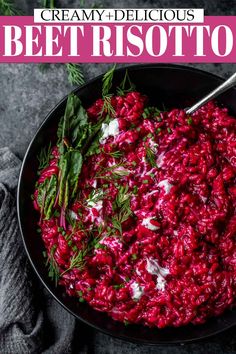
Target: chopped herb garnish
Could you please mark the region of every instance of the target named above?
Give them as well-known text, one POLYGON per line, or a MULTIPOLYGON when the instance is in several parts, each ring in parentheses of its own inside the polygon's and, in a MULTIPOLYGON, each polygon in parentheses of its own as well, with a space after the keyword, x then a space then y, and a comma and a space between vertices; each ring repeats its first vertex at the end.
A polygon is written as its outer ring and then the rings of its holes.
POLYGON ((167 127, 167 129, 168 133, 172 133, 172 131, 170 127, 167 127))
POLYGON ((147 114, 144 112, 143 112, 142 116, 144 119, 148 118, 147 114))
POLYGON ((106 249, 106 245, 99 243, 97 244, 96 244, 94 248, 97 249, 106 249))
POLYGON ((116 284, 118 285, 113 285, 114 289, 120 289, 124 287, 124 284, 116 284))
POLYGON ((143 180, 142 183, 144 184, 148 184, 150 182, 147 180, 143 180))
POLYGON ((138 187, 135 185, 133 188, 133 193, 136 194, 138 193, 138 187))
POLYGON ((189 117, 187 120, 187 124, 190 125, 191 125, 193 121, 192 117, 189 117))
POLYGON ((131 257, 132 260, 136 260, 138 258, 137 254, 132 254, 131 257))

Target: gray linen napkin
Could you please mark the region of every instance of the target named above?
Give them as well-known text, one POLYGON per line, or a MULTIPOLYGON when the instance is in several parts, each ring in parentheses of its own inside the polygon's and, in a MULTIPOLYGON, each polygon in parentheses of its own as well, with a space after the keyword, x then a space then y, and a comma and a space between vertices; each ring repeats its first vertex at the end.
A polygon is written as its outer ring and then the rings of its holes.
POLYGON ((68 313, 48 295, 41 290, 37 281, 34 281, 34 276, 28 263, 23 247, 18 225, 16 213, 15 193, 21 161, 6 148, 0 150, 0 352, 5 354, 50 353, 64 354, 72 352, 72 341, 75 328, 75 318, 68 313))

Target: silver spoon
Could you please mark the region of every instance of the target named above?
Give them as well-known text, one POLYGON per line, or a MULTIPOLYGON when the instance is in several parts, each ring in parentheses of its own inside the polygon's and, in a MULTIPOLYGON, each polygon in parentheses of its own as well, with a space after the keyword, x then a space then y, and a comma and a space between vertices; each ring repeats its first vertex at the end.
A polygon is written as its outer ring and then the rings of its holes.
POLYGON ((207 95, 191 107, 186 109, 186 113, 189 114, 191 114, 195 112, 195 111, 206 103, 218 96, 227 90, 235 85, 236 85, 236 73, 235 73, 231 76, 223 83, 218 87, 212 91, 207 95))

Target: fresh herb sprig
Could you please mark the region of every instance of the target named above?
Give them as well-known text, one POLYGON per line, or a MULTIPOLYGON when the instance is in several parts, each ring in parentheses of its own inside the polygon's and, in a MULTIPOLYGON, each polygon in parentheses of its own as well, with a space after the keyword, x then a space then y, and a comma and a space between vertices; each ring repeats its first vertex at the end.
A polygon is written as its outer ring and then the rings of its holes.
POLYGON ((122 81, 120 85, 117 89, 117 95, 122 96, 124 96, 126 93, 134 91, 136 88, 136 87, 131 81, 128 73, 128 69, 126 69, 125 75, 123 80, 122 81))
POLYGON ((14 16, 21 15, 21 13, 19 9, 17 9, 13 2, 10 0, 0 0, 0 15, 3 16, 14 16))
POLYGON ((102 227, 101 226, 94 230, 92 231, 95 232, 96 230, 97 236, 89 239, 88 243, 83 246, 83 248, 73 255, 70 260, 70 264, 69 267, 60 275, 62 276, 69 271, 76 268, 77 269, 81 270, 84 268, 86 261, 86 256, 95 249, 98 248, 99 244, 100 244, 102 231, 102 227))
POLYGON ((93 189, 89 195, 87 199, 88 204, 91 203, 97 203, 98 201, 102 200, 107 193, 107 192, 102 189, 99 190, 93 189))
POLYGON ((48 274, 50 278, 54 281, 56 286, 57 286, 59 278, 60 278, 60 274, 58 266, 54 256, 57 246, 55 245, 53 246, 52 246, 51 250, 46 262, 46 266, 48 266, 48 274))
POLYGON ((113 204, 113 210, 117 212, 116 216, 112 218, 112 223, 114 228, 122 235, 122 224, 132 215, 132 211, 130 205, 131 198, 131 194, 128 191, 129 188, 128 185, 124 185, 126 186, 119 186, 118 192, 115 200, 113 204))
POLYGON ((103 97, 103 101, 104 100, 102 109, 100 113, 101 118, 104 114, 105 113, 111 118, 115 117, 115 110, 113 106, 111 101, 112 99, 112 94, 107 94, 107 95, 103 97))
POLYGON ((107 71, 104 75, 102 80, 103 84, 102 89, 102 95, 103 97, 107 96, 110 92, 112 85, 114 73, 116 68, 116 64, 114 64, 111 69, 107 71))
POLYGON ((147 161, 151 166, 153 168, 157 167, 156 160, 156 155, 154 151, 149 147, 145 147, 146 153, 146 159, 147 161))
POLYGON ((71 84, 72 85, 83 85, 85 82, 84 76, 81 65, 80 64, 70 63, 65 63, 68 74, 68 80, 71 84))

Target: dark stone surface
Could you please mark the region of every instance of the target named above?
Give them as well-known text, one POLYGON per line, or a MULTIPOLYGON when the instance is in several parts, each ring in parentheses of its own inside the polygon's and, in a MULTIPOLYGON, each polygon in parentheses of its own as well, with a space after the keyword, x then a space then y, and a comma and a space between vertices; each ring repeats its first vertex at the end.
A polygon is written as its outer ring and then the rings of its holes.
MULTIPOLYGON (((72 88, 68 83, 64 66, 60 64, 51 65, 49 69, 43 73, 39 71, 39 66, 35 64, 0 64, 0 147, 9 146, 16 154, 22 158, 29 142, 45 116, 61 98, 70 92, 72 88)), ((191 353, 195 354, 220 353, 231 354, 236 353, 236 347, 235 328, 217 336, 203 343, 192 344, 181 346, 172 346, 150 347, 126 343, 93 330, 82 324, 78 324, 78 339, 80 343, 78 351, 82 353, 110 353, 114 354, 127 353, 142 354, 147 353, 152 354, 156 353, 165 354, 184 354, 191 353)), ((105 7, 205 7, 207 15, 236 15, 236 1, 208 1, 198 0, 153 1, 123 0, 119 2, 111 1, 99 1, 105 7)), ((224 77, 228 76, 236 70, 236 64, 195 64, 194 66, 224 77)), ((85 75, 87 80, 105 71, 110 66, 107 64, 83 64, 85 75)), ((33 7, 39 7, 40 1, 32 1, 23 0, 15 2, 26 14, 32 14, 33 7)), ((59 1, 61 7, 79 7, 79 1, 64 1, 59 1)), ((87 8, 93 1, 86 1, 87 8)))

